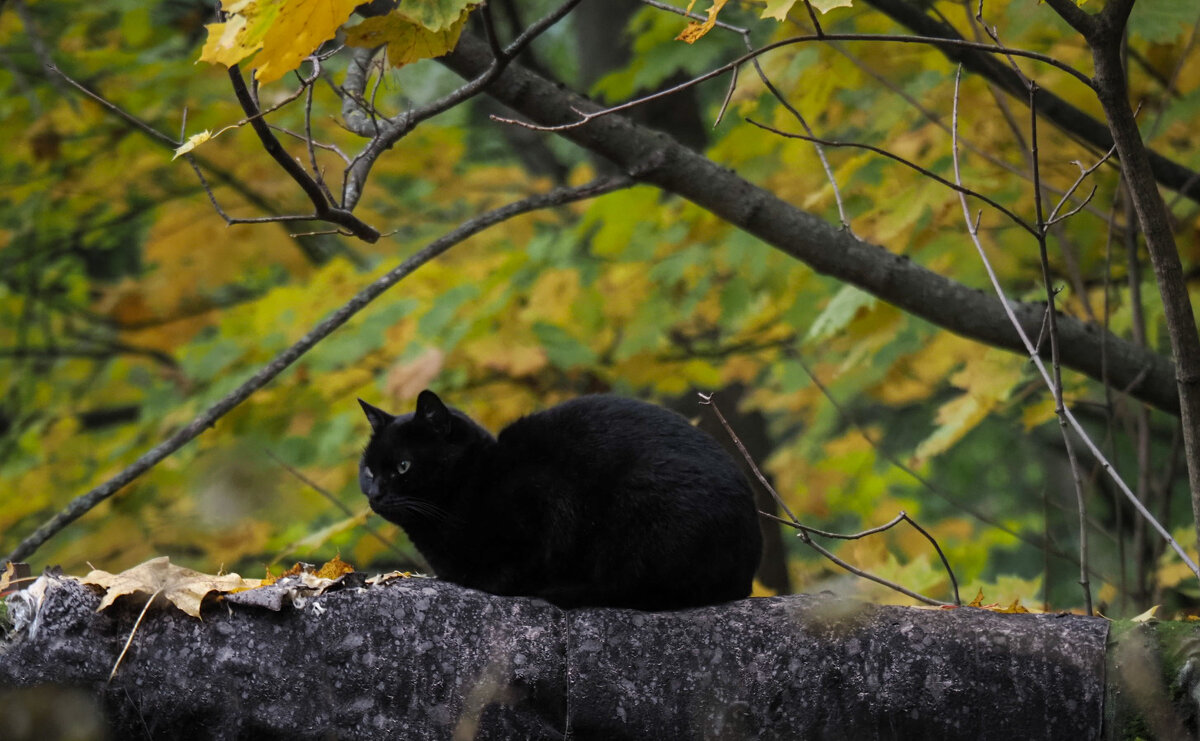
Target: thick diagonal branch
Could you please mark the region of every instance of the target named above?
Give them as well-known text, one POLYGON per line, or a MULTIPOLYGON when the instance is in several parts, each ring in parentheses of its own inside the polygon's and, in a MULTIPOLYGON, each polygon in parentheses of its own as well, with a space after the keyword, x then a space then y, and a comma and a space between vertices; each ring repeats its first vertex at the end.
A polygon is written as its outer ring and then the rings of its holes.
MULTIPOLYGON (((560 132, 564 137, 615 162, 639 180, 684 197, 822 273, 856 285, 891 304, 964 337, 1023 354, 1025 350, 996 297, 937 274, 882 247, 861 241, 814 215, 797 208, 660 133, 636 125, 618 115, 608 115, 560 132)), ((1102 329, 1063 315, 1059 324, 1062 364, 1098 380, 1102 379, 1102 353, 1107 353, 1107 379, 1113 386, 1167 412, 1179 413, 1173 366, 1169 359, 1108 334, 1102 351, 1102 329)), ((595 104, 515 64, 510 66, 488 87, 488 94, 535 122, 552 125, 580 120, 578 111, 597 111, 595 104)), ((464 34, 456 50, 440 61, 463 77, 473 78, 490 63, 491 56, 485 41, 464 34)), ((1012 308, 1029 333, 1037 335, 1045 310, 1044 303, 1018 303, 1012 308)))

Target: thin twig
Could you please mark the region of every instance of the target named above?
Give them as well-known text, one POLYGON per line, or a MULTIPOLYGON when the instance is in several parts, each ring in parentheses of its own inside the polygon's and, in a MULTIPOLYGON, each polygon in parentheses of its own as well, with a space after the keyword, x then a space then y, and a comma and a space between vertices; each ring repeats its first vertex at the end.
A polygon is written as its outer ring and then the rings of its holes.
POLYGON ((130 631, 129 635, 121 651, 112 668, 108 677, 107 682, 111 682, 115 675, 123 659, 131 645, 133 639, 147 611, 154 600, 163 590, 161 588, 152 594, 143 607, 130 631))
MULTIPOLYGON (((315 148, 321 149, 335 153, 344 161, 350 163, 350 158, 336 145, 313 140, 311 143, 315 148)), ((308 141, 308 137, 303 134, 298 133, 279 125, 273 124, 269 124, 271 129, 289 136, 301 141, 308 141)))
POLYGON ((331 202, 335 202, 335 197, 325 182, 322 171, 316 158, 314 140, 312 132, 312 109, 315 87, 313 83, 320 75, 320 62, 314 57, 309 60, 313 66, 312 78, 304 79, 297 70, 296 75, 300 77, 305 93, 305 109, 304 113, 305 133, 304 139, 313 176, 327 199, 331 202))
MULTIPOLYGON (((1060 355, 1056 315, 1056 292, 1053 287, 1050 271, 1047 242, 1047 222, 1043 213, 1039 156, 1039 142, 1037 132, 1037 84, 1027 80, 1031 121, 1030 138, 1031 142, 1030 155, 1034 189, 1034 201, 1038 230, 1039 257, 1047 300, 1048 334, 1050 340, 1053 376, 1052 391, 1055 403, 1055 409, 1073 477, 1079 518, 1080 564, 1080 585, 1083 590, 1086 614, 1093 615, 1092 599, 1088 569, 1089 540, 1087 530, 1087 512, 1081 470, 1068 429, 1063 398, 1060 355)), ((955 110, 957 119, 958 88, 956 83, 955 94, 955 110)))
MULTIPOLYGON (((352 509, 326 489, 309 478, 299 470, 280 458, 270 450, 263 451, 275 462, 296 478, 322 496, 348 517, 352 518, 358 516, 352 509)), ((360 525, 365 531, 381 543, 388 549, 401 558, 407 558, 406 554, 393 543, 385 538, 376 530, 365 522, 360 525)))
MULTIPOLYGON (((765 477, 713 400, 713 394, 699 393, 700 404, 711 408, 760 483, 791 520, 786 520, 767 513, 760 513, 796 528, 798 536, 804 543, 842 568, 861 577, 880 584, 926 604, 935 605, 946 605, 951 604, 927 597, 888 580, 853 566, 812 540, 809 533, 811 529, 803 526, 778 493, 765 477)), ((957 601, 957 582, 951 572, 951 577, 957 601)), ((950 568, 943 555, 943 562, 950 568)), ((827 534, 822 531, 813 531, 822 534, 827 534)), ((878 528, 872 532, 879 532, 878 528)), ((940 546, 937 550, 941 554, 940 546)))
POLYGON ((1059 201, 1051 212, 1046 218, 1046 224, 1050 225, 1077 212, 1085 206, 1095 193, 1094 186, 1091 194, 1080 204, 1066 213, 1060 219, 1059 212, 1085 179, 1109 159, 1116 151, 1115 145, 1093 165, 1086 168, 1079 162, 1075 163, 1081 171, 1078 177, 1059 201))
POLYGON ((761 472, 746 449, 713 400, 713 394, 698 393, 700 404, 711 408, 722 426, 749 465, 762 486, 772 497, 781 510, 785 512, 792 522, 798 522, 798 519, 778 493, 761 472))
POLYGON ((890 529, 901 522, 907 522, 925 537, 932 544, 939 556, 950 578, 955 598, 955 604, 962 605, 957 580, 942 549, 933 536, 902 510, 890 521, 882 525, 855 533, 850 534, 836 533, 817 529, 760 510, 759 514, 780 523, 811 534, 833 539, 856 540, 871 535, 880 533, 890 529))
MULTIPOLYGON (((482 72, 460 87, 438 99, 415 110, 410 110, 390 119, 386 119, 377 132, 346 170, 342 189, 342 206, 352 210, 362 195, 363 187, 370 171, 379 157, 420 123, 482 93, 532 41, 570 13, 582 0, 566 0, 560 6, 529 26, 525 31, 503 49, 499 57, 493 53, 491 62, 482 72)), ((353 90, 355 94, 361 95, 362 90, 353 90)), ((352 80, 347 76, 347 85, 352 80)), ((357 74, 353 80, 359 81, 357 74)), ((365 75, 361 81, 365 85, 365 75)))
POLYGON ((1017 225, 1036 236, 1036 229, 1013 212, 989 197, 940 176, 924 167, 882 148, 864 143, 822 139, 806 135, 783 131, 748 118, 747 122, 759 128, 787 138, 794 138, 835 147, 846 147, 863 149, 879 154, 902 164, 930 179, 958 192, 979 199, 1002 213, 1017 225))
POLYGON ((280 353, 240 386, 104 483, 75 498, 58 513, 19 543, 17 547, 2 560, 21 561, 59 531, 134 480, 200 434, 295 362, 299 358, 384 292, 423 265, 469 237, 491 226, 524 213, 594 197, 630 186, 633 182, 627 178, 613 178, 574 188, 560 188, 511 203, 476 216, 423 248, 362 290, 291 346, 280 353))
MULTIPOLYGON (((910 35, 868 34, 825 34, 795 37, 774 42, 741 56, 726 64, 678 84, 618 105, 587 112, 575 108, 571 110, 580 117, 577 121, 554 125, 543 125, 494 115, 490 116, 493 120, 538 131, 554 132, 563 131, 585 125, 594 119, 623 111, 657 99, 664 98, 732 71, 747 62, 770 51, 791 45, 816 41, 863 41, 926 44, 941 46, 953 46, 997 53, 998 49, 994 45, 960 39, 951 39, 910 35)), ((1095 87, 1092 79, 1070 66, 1045 54, 1021 50, 1003 50, 1003 53, 1037 60, 1067 72, 1090 88, 1095 87)))
MULTIPOLYGON (((1143 518, 1151 524, 1159 534, 1175 551, 1196 577, 1200 580, 1200 569, 1178 542, 1154 517, 1137 498, 1112 465, 1087 434, 1070 409, 1064 405, 1064 413, 1071 426, 1083 441, 1091 453, 1143 518)), ((993 287, 999 298, 1004 311, 1035 366, 1049 388, 1053 388, 1054 383, 1043 362, 1013 311, 1013 305, 1004 290, 979 239, 977 222, 973 219, 965 195, 960 192, 959 197, 968 233, 980 257, 993 287)), ((952 150, 956 179, 961 185, 957 144, 957 107, 952 128, 955 135, 952 150)), ((956 80, 962 76, 960 66, 956 80)))

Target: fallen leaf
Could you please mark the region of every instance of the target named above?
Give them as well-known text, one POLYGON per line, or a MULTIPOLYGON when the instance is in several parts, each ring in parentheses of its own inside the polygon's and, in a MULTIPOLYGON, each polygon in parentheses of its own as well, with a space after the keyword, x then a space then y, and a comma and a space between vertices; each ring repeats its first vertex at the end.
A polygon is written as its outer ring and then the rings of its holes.
POLYGON ((405 571, 393 571, 386 573, 370 577, 365 581, 369 585, 374 586, 398 579, 407 578, 411 578, 414 576, 413 572, 405 571))
POLYGON ((106 593, 97 611, 110 607, 118 597, 138 593, 148 596, 158 593, 187 614, 199 618, 201 605, 205 597, 212 592, 227 593, 234 590, 259 586, 260 580, 245 580, 237 574, 211 575, 171 564, 166 556, 152 559, 117 574, 95 569, 82 579, 82 583, 99 586, 105 589, 106 593))
POLYGON ((342 560, 339 555, 335 557, 321 566, 315 573, 317 577, 332 580, 349 573, 356 571, 352 565, 342 560))

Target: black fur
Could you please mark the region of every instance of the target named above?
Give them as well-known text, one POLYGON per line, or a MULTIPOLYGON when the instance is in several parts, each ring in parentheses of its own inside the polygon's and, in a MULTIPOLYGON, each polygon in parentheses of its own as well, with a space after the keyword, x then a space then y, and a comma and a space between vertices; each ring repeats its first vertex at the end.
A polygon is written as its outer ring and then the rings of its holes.
POLYGON ((712 604, 747 597, 760 556, 761 542, 752 492, 741 471, 709 435, 691 426, 682 416, 648 403, 606 395, 582 397, 518 420, 494 437, 461 412, 448 408, 428 389, 419 395, 415 413, 394 416, 360 401, 374 431, 360 464, 360 485, 376 512, 403 528, 440 578, 495 594, 537 596, 563 607, 610 606, 660 610, 712 604))

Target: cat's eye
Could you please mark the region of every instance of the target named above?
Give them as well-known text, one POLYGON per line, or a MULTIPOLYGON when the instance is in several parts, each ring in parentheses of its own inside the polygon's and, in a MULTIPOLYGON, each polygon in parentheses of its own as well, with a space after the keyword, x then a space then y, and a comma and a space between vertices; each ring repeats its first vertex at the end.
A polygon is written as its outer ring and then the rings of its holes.
POLYGON ((407 472, 411 466, 411 462, 407 460, 403 460, 398 463, 396 470, 398 474, 403 474, 407 472))
POLYGON ((373 480, 374 475, 371 469, 367 467, 363 467, 363 471, 365 478, 369 480, 373 480))

